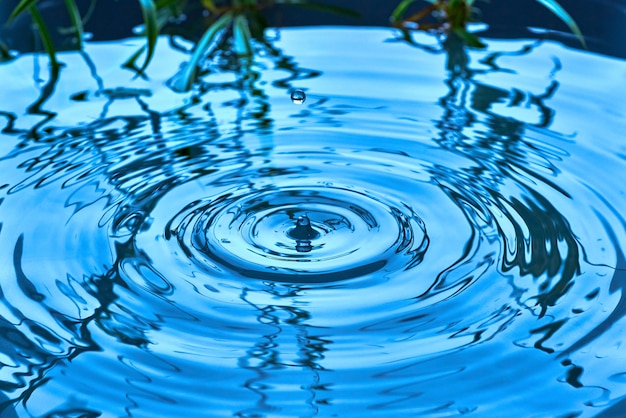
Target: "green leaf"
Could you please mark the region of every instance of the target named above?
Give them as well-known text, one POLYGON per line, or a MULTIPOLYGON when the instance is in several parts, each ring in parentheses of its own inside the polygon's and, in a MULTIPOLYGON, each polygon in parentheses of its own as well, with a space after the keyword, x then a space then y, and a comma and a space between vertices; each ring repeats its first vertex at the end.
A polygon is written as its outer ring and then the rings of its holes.
POLYGON ((146 48, 145 44, 139 48, 122 66, 123 68, 127 68, 135 71, 136 72, 140 72, 140 71, 136 63, 139 58, 146 48))
POLYGON ((139 72, 142 73, 146 70, 154 55, 156 45, 159 31, 157 20, 156 7, 153 0, 139 0, 142 10, 144 22, 145 30, 144 34, 146 38, 146 58, 143 64, 139 69, 139 72))
POLYGON ((3 62, 11 60, 14 58, 6 44, 1 40, 0 41, 0 62, 3 62))
POLYGON ((276 4, 289 4, 296 5, 313 10, 332 13, 349 17, 359 17, 361 14, 351 9, 338 6, 315 2, 310 0, 276 0, 276 4))
POLYGON ((235 50, 238 55, 248 56, 252 56, 252 50, 250 42, 251 36, 250 31, 247 20, 245 16, 241 14, 234 17, 233 32, 235 50))
POLYGON ((197 71, 198 64, 209 48, 217 35, 233 21, 233 14, 229 12, 226 13, 212 25, 207 29, 200 40, 197 44, 190 60, 179 75, 173 80, 173 88, 177 91, 181 92, 188 91, 195 80, 197 71))
POLYGON ((417 1, 418 0, 404 0, 393 10, 391 18, 392 22, 397 22, 401 20, 404 14, 410 5, 417 1))
POLYGON ((217 13, 217 10, 216 5, 215 5, 213 0, 201 0, 202 5, 207 9, 214 13, 217 13))
POLYGON ((70 19, 74 28, 77 39, 78 46, 79 50, 83 48, 83 24, 76 4, 74 0, 65 0, 66 7, 67 7, 70 19))
POLYGON ((248 29, 250 33, 251 38, 263 43, 266 39, 265 38, 265 31, 268 27, 268 23, 266 17, 262 13, 254 12, 250 12, 246 14, 247 24, 248 29))
POLYGON ((21 14, 35 4, 37 0, 22 0, 15 8, 12 12, 8 19, 8 22, 12 20, 16 17, 21 14))
POLYGON ((56 57, 56 51, 52 39, 45 23, 42 17, 37 9, 34 4, 29 7, 29 12, 38 28, 39 35, 43 43, 45 49, 50 59, 50 65, 53 70, 56 71, 59 69, 60 65, 56 57))
POLYGON ((487 46, 475 35, 469 32, 463 28, 454 28, 454 33, 460 37, 468 47, 483 49, 487 46))
POLYGON ((93 14, 96 7, 97 0, 90 0, 89 6, 82 19, 83 24, 89 21, 89 20, 93 14))
POLYGON ((572 17, 560 5, 556 0, 535 0, 539 3, 545 7, 553 13, 565 23, 569 28, 577 37, 583 46, 586 48, 586 43, 582 34, 578 26, 572 17))

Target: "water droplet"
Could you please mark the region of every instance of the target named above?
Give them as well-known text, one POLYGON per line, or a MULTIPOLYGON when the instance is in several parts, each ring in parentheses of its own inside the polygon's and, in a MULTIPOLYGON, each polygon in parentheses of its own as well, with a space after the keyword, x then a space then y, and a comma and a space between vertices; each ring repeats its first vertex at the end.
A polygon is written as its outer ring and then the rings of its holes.
POLYGON ((320 234, 311 226, 310 219, 306 216, 302 216, 298 218, 295 227, 288 231, 289 237, 298 241, 302 241, 311 240, 317 238, 320 234))
POLYGON ((304 103, 306 99, 306 95, 304 91, 298 89, 291 92, 291 99, 294 104, 302 104, 304 103))

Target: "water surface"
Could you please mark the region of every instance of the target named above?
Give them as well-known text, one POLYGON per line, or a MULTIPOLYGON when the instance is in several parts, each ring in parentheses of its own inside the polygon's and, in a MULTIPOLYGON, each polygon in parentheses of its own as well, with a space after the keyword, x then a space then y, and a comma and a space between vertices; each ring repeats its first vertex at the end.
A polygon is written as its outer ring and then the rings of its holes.
POLYGON ((252 63, 225 55, 215 60, 191 93, 175 93, 167 85, 187 57, 162 38, 147 80, 119 68, 138 42, 87 43, 87 55, 61 54, 66 66, 50 75, 43 58, 26 55, 0 68, 4 83, 0 117, 0 289, 0 380, 5 416, 33 417, 294 416, 499 416, 566 417, 617 416, 626 409, 626 353, 623 346, 626 283, 624 189, 626 110, 622 96, 626 70, 624 61, 568 49, 550 41, 490 41, 488 50, 467 54, 453 44, 444 52, 429 37, 419 38, 417 47, 397 40, 390 29, 287 29, 274 36, 275 50, 260 50, 252 63), (295 88, 306 92, 306 101, 295 105, 290 98, 295 88))

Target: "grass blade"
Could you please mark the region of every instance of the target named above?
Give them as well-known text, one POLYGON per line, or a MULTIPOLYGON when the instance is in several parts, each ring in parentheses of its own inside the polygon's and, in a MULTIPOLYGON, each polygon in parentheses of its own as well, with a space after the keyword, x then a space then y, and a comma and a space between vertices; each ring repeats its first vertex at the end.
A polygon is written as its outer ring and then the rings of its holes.
POLYGON ((29 9, 35 4, 37 0, 22 0, 15 8, 12 12, 8 19, 8 21, 10 21, 25 11, 29 9))
POLYGON ((535 0, 539 3, 545 7, 553 13, 566 24, 569 28, 577 37, 583 46, 586 48, 586 43, 582 34, 578 26, 574 20, 560 4, 555 0, 535 0))
POLYGON ((238 55, 243 56, 252 56, 252 48, 250 42, 251 36, 247 20, 245 15, 238 15, 234 18, 233 29, 233 34, 235 50, 238 55))
POLYGON ((157 20, 156 6, 152 0, 139 0, 142 10, 145 30, 144 34, 146 38, 146 58, 143 64, 139 69, 139 73, 143 73, 149 65, 154 55, 159 31, 157 20))
POLYGON ((218 13, 218 10, 213 0, 201 0, 202 6, 214 13, 218 13))
POLYGON ((233 14, 229 12, 226 13, 212 25, 205 32, 200 40, 197 44, 190 60, 179 75, 175 79, 172 85, 175 90, 181 92, 188 91, 195 80, 197 71, 198 64, 211 45, 216 36, 230 24, 233 22, 233 14))
POLYGON ((57 71, 59 69, 60 65, 56 57, 56 51, 52 39, 43 19, 41 15, 34 4, 30 6, 29 11, 36 25, 37 25, 39 34, 50 60, 50 64, 53 70, 57 71))
POLYGON ((3 62, 11 60, 14 58, 6 44, 1 40, 0 41, 0 63, 3 62))
POLYGON ((393 11, 391 17, 392 22, 397 22, 401 20, 404 14, 410 5, 417 1, 418 0, 404 0, 400 3, 399 3, 393 11))
POLYGON ((142 55, 146 48, 145 44, 139 48, 128 60, 127 59, 123 65, 122 63, 122 68, 125 68, 130 69, 136 72, 136 73, 140 73, 139 67, 136 65, 137 61, 141 55, 142 55))
POLYGON ((475 35, 469 32, 463 28, 455 28, 454 33, 462 39, 466 45, 473 48, 482 49, 486 48, 486 45, 475 35))
POLYGON ((76 4, 74 0, 65 0, 65 2, 70 18, 72 24, 74 28, 77 39, 77 45, 78 49, 83 50, 83 25, 81 17, 76 4))

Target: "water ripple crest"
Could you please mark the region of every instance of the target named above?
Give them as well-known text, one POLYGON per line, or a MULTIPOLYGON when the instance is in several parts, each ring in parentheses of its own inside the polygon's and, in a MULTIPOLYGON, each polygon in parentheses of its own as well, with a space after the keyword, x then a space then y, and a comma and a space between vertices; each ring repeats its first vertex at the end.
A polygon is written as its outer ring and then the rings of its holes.
MULTIPOLYGON (((497 56, 472 73, 447 72, 443 91, 422 99, 307 92, 306 101, 293 105, 281 79, 267 87, 269 94, 241 98, 241 87, 201 85, 199 96, 170 112, 151 111, 148 97, 123 97, 126 116, 102 114, 97 120, 32 132, 6 127, 2 134, 15 145, 0 160, 0 249, 0 262, 12 268, 0 275, 0 383, 10 411, 22 416, 296 416, 503 415, 591 416, 601 409, 616 408, 626 394, 621 336, 625 296, 624 219, 618 209, 625 205, 623 186, 606 178, 623 167, 623 158, 590 144, 590 132, 561 105, 557 112, 580 128, 579 137, 558 133, 547 100, 557 89, 552 81, 521 110, 519 89, 486 84, 480 74, 504 75, 492 65, 497 56), (515 118, 498 106, 510 98, 515 118), (536 110, 539 123, 522 120, 536 110)), ((359 82, 336 70, 334 62, 326 62, 326 77, 336 86, 359 82)), ((391 92, 403 91, 408 75, 401 72, 387 82, 391 92)), ((552 65, 544 52, 523 47, 519 53, 552 65)), ((431 74, 413 80, 428 90, 431 74)), ((525 75, 529 90, 541 82, 525 75)), ((258 80, 275 73, 260 69, 258 80)), ((357 50, 354 60, 371 56, 357 50)))

